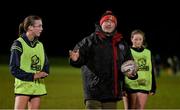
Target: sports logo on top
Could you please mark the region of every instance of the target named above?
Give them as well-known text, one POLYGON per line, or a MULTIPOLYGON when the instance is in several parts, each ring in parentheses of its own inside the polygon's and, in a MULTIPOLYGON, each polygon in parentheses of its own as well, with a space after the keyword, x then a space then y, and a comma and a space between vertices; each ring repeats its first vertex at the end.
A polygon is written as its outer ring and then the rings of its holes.
POLYGON ((35 55, 31 57, 31 69, 34 70, 38 71, 41 70, 40 60, 38 56, 36 55, 35 55))
POLYGON ((139 66, 138 70, 141 71, 148 71, 149 69, 148 65, 147 67, 147 62, 145 58, 141 58, 137 60, 138 68, 139 66))

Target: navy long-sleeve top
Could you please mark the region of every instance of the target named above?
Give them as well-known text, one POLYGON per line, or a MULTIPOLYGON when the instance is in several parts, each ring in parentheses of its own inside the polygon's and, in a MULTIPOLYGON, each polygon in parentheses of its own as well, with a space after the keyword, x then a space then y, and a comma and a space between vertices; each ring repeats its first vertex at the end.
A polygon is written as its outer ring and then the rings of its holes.
MULTIPOLYGON (((9 65, 10 69, 12 75, 21 80, 26 81, 33 81, 34 79, 34 73, 28 73, 21 69, 20 68, 20 58, 23 51, 23 49, 21 43, 17 40, 15 40, 12 45, 11 48, 11 53, 9 65)), ((31 47, 35 47, 38 42, 37 43, 38 39, 34 39, 33 41, 30 41, 27 37, 25 33, 21 35, 23 36, 22 37, 27 44, 28 45, 31 47)), ((49 74, 49 66, 48 59, 45 53, 45 61, 42 71, 43 71, 49 74)))

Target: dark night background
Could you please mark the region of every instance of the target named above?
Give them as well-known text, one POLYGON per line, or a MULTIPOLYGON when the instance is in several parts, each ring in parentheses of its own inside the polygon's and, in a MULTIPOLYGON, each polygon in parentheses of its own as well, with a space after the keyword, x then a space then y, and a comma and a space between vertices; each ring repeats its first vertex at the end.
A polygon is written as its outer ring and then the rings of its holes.
POLYGON ((40 39, 44 44, 48 56, 68 56, 68 51, 74 47, 76 43, 94 31, 94 24, 99 21, 102 14, 107 10, 112 10, 118 18, 118 31, 121 32, 125 39, 130 43, 130 35, 131 31, 135 29, 139 29, 143 30, 146 34, 146 40, 148 47, 152 52, 154 54, 159 54, 163 57, 171 56, 175 55, 180 56, 179 45, 178 47, 180 34, 179 31, 180 20, 179 13, 180 8, 177 3, 171 2, 135 1, 128 1, 124 2, 120 1, 103 1, 98 0, 96 1, 90 0, 88 1, 84 0, 84 2, 78 3, 81 1, 48 1, 50 2, 42 1, 25 1, 18 3, 16 5, 5 3, 0 5, 4 5, 4 9, 3 7, 0 8, 1 16, 0 18, 1 22, 1 32, 0 55, 9 55, 12 42, 17 38, 19 23, 22 22, 25 17, 29 15, 38 15, 42 17, 43 23, 43 31, 42 35, 40 39))

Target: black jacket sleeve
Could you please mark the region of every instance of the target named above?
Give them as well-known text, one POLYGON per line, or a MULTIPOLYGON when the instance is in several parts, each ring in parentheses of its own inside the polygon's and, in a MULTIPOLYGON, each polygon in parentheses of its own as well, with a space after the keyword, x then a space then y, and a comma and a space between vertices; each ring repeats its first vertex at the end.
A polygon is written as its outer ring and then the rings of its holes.
POLYGON ((121 43, 119 45, 120 52, 118 52, 119 56, 121 56, 120 60, 121 62, 121 64, 125 62, 126 61, 130 60, 134 60, 132 55, 131 52, 130 48, 127 43, 126 43, 124 39, 123 39, 121 43))
POLYGON ((125 41, 125 45, 127 49, 126 48, 125 61, 130 60, 134 60, 134 59, 131 52, 130 48, 126 42, 125 41))
POLYGON ((84 38, 83 40, 76 44, 76 45, 73 50, 78 50, 79 48, 79 52, 80 56, 78 60, 76 61, 72 61, 70 58, 70 64, 75 67, 80 67, 86 63, 86 59, 88 52, 89 49, 92 43, 91 38, 89 37, 84 38))
POLYGON ((26 81, 33 81, 34 77, 34 74, 32 73, 28 73, 21 69, 20 68, 20 57, 23 51, 22 46, 20 42, 16 40, 16 42, 15 40, 11 47, 11 53, 9 65, 10 70, 12 75, 21 80, 26 81))

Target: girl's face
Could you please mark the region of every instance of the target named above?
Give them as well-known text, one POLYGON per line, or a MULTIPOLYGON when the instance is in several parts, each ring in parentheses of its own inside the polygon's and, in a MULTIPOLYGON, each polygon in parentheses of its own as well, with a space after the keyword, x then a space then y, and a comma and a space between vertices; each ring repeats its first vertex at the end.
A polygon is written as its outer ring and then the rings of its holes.
POLYGON ((114 30, 116 26, 115 23, 110 20, 107 20, 103 22, 101 26, 103 31, 107 33, 112 33, 114 30))
POLYGON ((142 35, 138 33, 136 34, 134 34, 131 39, 132 45, 132 47, 137 48, 141 48, 143 44, 143 40, 144 40, 142 35))
POLYGON ((34 23, 33 27, 32 25, 32 29, 31 32, 32 30, 32 35, 36 37, 39 37, 43 29, 42 25, 42 21, 40 20, 35 20, 34 23))

